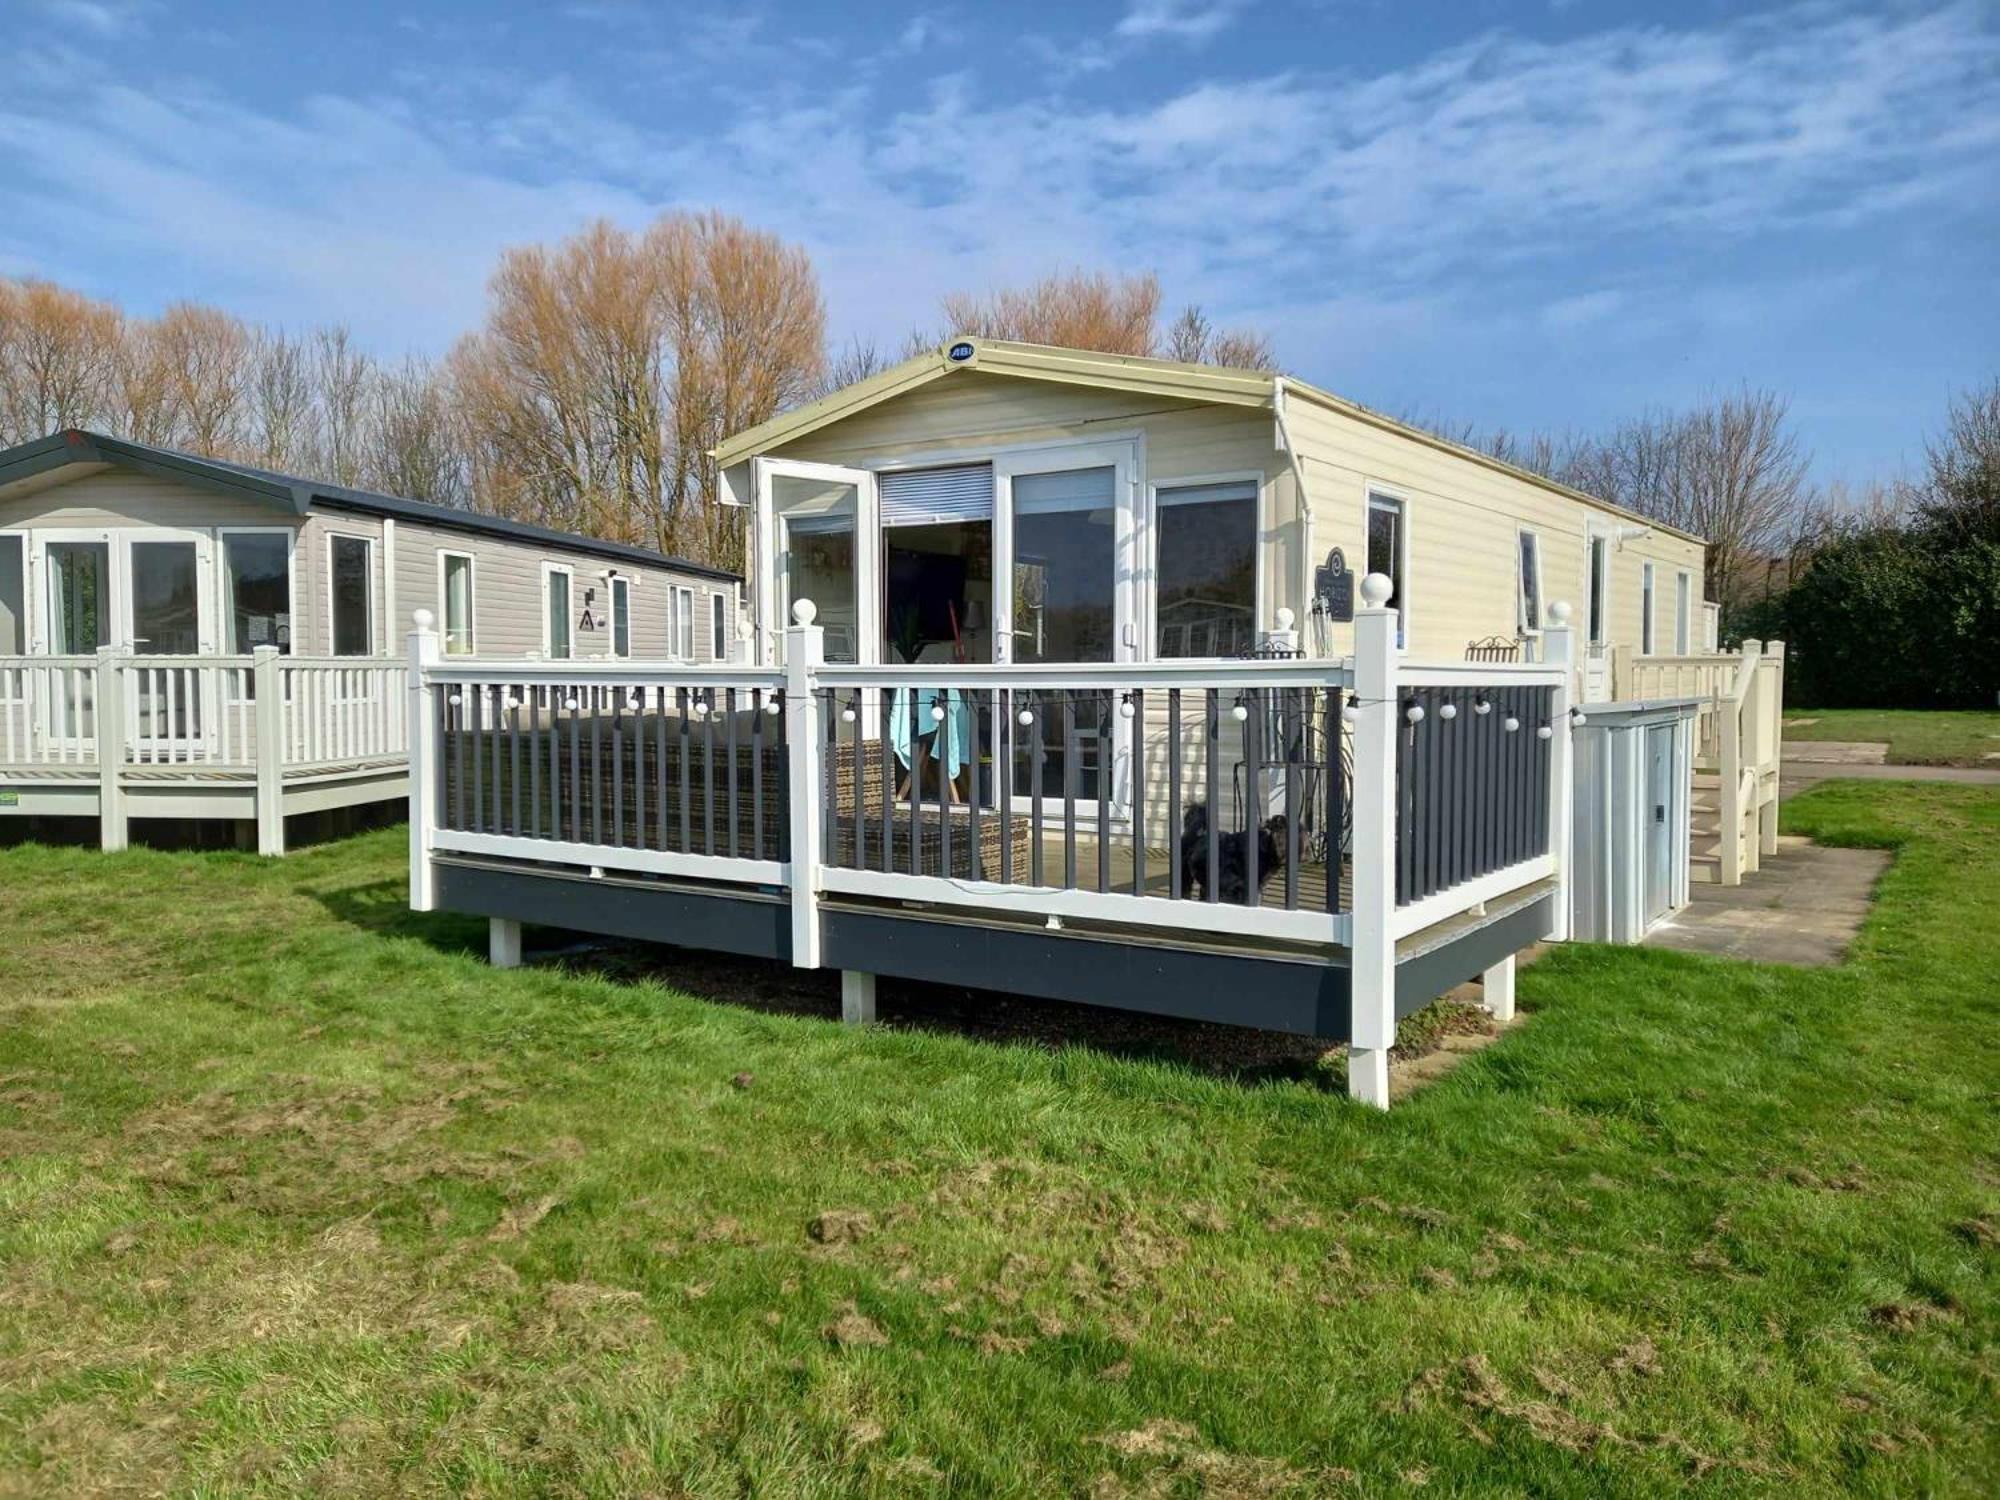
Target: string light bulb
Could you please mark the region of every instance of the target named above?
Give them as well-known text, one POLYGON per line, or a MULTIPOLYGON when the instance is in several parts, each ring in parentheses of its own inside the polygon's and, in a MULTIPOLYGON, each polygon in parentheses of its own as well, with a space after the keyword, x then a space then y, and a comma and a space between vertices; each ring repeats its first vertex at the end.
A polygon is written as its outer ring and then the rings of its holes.
POLYGON ((1359 723, 1360 717, 1360 711, 1357 705, 1351 702, 1344 705, 1341 710, 1341 717, 1344 722, 1351 725, 1359 723))
POLYGON ((1489 715, 1492 710, 1491 702, 1483 694, 1475 698, 1474 707, 1475 714, 1483 717, 1489 715))
POLYGON ((1454 703, 1446 702, 1439 707, 1438 714, 1439 718, 1444 721, 1450 721, 1455 719, 1458 713, 1457 707, 1454 703))
POLYGON ((1544 724, 1537 728, 1537 737, 1543 740, 1547 740, 1551 738, 1553 732, 1551 726, 1544 724))
POLYGON ((1121 696, 1119 707, 1120 716, 1127 720, 1133 719, 1135 712, 1135 706, 1129 693, 1121 696))
POLYGON ((1427 714, 1422 704, 1410 700, 1406 705, 1404 712, 1405 719, 1412 725, 1420 723, 1427 714))
POLYGON ((1034 715, 1031 709, 1022 708, 1017 715, 1017 722, 1023 727, 1031 726, 1034 722, 1034 715))
POLYGON ((1519 731, 1520 725, 1519 718, 1511 714, 1503 719, 1503 729, 1508 733, 1513 733, 1519 731))
POLYGON ((1231 710, 1231 716, 1238 723, 1246 722, 1249 715, 1248 707, 1241 703, 1236 703, 1231 710))

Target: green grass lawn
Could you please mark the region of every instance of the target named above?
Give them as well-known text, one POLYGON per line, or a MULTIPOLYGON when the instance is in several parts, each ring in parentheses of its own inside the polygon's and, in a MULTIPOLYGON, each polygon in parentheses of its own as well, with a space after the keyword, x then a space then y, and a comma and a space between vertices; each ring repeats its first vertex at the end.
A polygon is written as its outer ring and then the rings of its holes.
POLYGON ((1793 829, 1900 850, 1851 964, 1813 972, 1594 946, 1557 951, 1521 975, 1529 1023, 1384 1117, 1304 1080, 1242 1084, 1166 1063, 788 1016, 540 967, 498 975, 477 958, 483 926, 403 911, 401 833, 370 834, 287 858, 15 849, 0 858, 0 1494, 146 1492, 1173 1495, 1360 1494, 1993 1494, 2000 1483, 1995 1417, 2000 1023, 2000 792, 1968 787, 1829 783, 1787 809, 1793 829))
POLYGON ((2000 710, 1882 710, 1786 708, 1783 735, 1786 740, 1875 742, 1888 744, 1887 760, 1892 764, 1927 765, 2000 766, 2000 761, 1983 758, 2000 754, 2000 710), (1801 719, 1816 720, 1810 724, 1797 723, 1801 719))

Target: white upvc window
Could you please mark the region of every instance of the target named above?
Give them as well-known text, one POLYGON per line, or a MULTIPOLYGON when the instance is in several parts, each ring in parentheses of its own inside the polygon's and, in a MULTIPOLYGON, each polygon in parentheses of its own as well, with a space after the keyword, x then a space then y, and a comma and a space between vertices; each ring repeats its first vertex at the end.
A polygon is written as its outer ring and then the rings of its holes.
POLYGON ((629 658, 631 654, 631 579, 615 575, 609 579, 611 641, 611 656, 618 658, 629 658))
POLYGON ((1246 655, 1257 646, 1260 476, 1225 476, 1159 486, 1154 489, 1153 559, 1154 652, 1157 658, 1231 658, 1246 655))
POLYGON ((543 648, 545 656, 552 660, 567 660, 573 656, 573 570, 569 565, 545 562, 542 566, 543 621, 543 648))
POLYGON ((718 591, 710 594, 711 630, 711 653, 713 661, 722 662, 728 658, 727 627, 728 597, 725 593, 718 591))
POLYGON ((1591 645, 1602 645, 1607 639, 1610 602, 1611 572, 1611 539, 1609 534, 1592 530, 1588 538, 1588 557, 1586 587, 1587 642, 1591 645))
POLYGON ((1655 654, 1655 567, 1652 561, 1645 561, 1642 565, 1641 632, 1641 654, 1649 655, 1655 654))
POLYGON ((294 649, 293 604, 296 594, 294 547, 298 534, 291 528, 221 528, 222 636, 231 654, 247 655, 260 646, 272 646, 287 655, 294 649))
POLYGON ((1542 582, 1540 550, 1538 533, 1524 529, 1517 534, 1517 625, 1519 635, 1525 638, 1539 634, 1542 624, 1542 582))
POLYGON ((331 655, 364 657, 374 655, 374 538, 337 532, 328 535, 328 637, 331 655))
POLYGON ((1675 626, 1674 637, 1676 654, 1685 656, 1691 653, 1690 629, 1691 625, 1690 596, 1691 581, 1689 572, 1682 570, 1676 573, 1675 626))
POLYGON ((686 586, 674 586, 670 592, 671 656, 682 661, 692 661, 694 657, 694 589, 686 586))
POLYGON ((475 651, 475 620, 476 616, 474 558, 468 553, 441 549, 438 554, 439 580, 439 618, 442 624, 443 650, 445 655, 472 655, 475 651))
POLYGON ((1409 551, 1407 505, 1400 497, 1370 489, 1367 495, 1366 514, 1366 573, 1378 572, 1389 578, 1393 588, 1387 602, 1396 609, 1398 616, 1397 638, 1399 648, 1408 646, 1409 608, 1407 580, 1409 551))

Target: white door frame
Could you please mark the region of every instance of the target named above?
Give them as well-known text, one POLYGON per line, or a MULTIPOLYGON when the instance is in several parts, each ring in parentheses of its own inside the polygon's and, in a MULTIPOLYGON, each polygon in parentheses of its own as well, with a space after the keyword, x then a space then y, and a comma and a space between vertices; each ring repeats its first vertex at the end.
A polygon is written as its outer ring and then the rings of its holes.
MULTIPOLYGON (((1148 656, 1140 603, 1141 581, 1150 571, 1144 560, 1149 550, 1142 497, 1144 480, 1142 445, 1136 438, 1110 438, 1057 443, 1010 450, 994 454, 995 503, 993 556, 994 661, 1014 661, 1013 578, 1015 518, 1012 482, 1024 475, 1106 467, 1113 468, 1113 662, 1137 662, 1148 656)), ((1110 802, 1114 821, 1129 818, 1134 723, 1115 717, 1110 802)), ((1078 827, 1095 825, 1094 808, 1080 802, 1077 809, 1078 827)), ((1045 798, 1044 803, 1059 805, 1059 799, 1045 798)))
POLYGON ((757 625, 760 657, 765 666, 776 665, 778 640, 792 620, 778 618, 782 579, 779 560, 786 548, 785 519, 773 503, 771 480, 785 477, 852 486, 855 491, 855 550, 856 654, 858 665, 879 664, 881 626, 880 539, 879 508, 874 471, 822 463, 760 457, 751 460, 758 543, 757 625))

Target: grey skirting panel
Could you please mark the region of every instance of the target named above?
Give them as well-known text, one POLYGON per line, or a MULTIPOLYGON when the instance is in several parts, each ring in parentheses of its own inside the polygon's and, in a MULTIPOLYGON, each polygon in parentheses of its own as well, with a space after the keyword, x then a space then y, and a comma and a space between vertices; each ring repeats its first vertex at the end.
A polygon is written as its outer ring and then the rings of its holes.
POLYGON ((1556 897, 1546 894, 1425 951, 1400 958, 1396 970, 1396 1012, 1399 1019, 1412 1013, 1447 991, 1474 978, 1500 960, 1538 942, 1547 934, 1556 897))
POLYGON ((441 859, 436 862, 437 898, 440 909, 589 933, 788 961, 791 953, 790 907, 783 899, 753 892, 713 894, 658 882, 589 876, 545 869, 516 868, 441 859))
MULTIPOLYGON (((1349 971, 1343 964, 1171 946, 908 912, 825 905, 822 909, 823 967, 1097 1005, 1183 1019, 1256 1027, 1342 1042, 1350 1036, 1349 971)), ((718 894, 660 882, 587 876, 554 870, 441 859, 436 864, 440 909, 597 934, 789 962, 791 913, 783 899, 753 891, 718 894)), ((1542 897, 1398 963, 1396 1012, 1403 1017, 1546 933, 1552 897, 1542 897)))
POLYGON ((1251 1026, 1342 1041, 1349 1035, 1349 973, 1344 966, 1164 946, 1012 926, 982 926, 970 921, 826 906, 822 911, 822 960, 829 967, 860 970, 882 975, 1078 1002, 1185 1019, 1251 1026))

